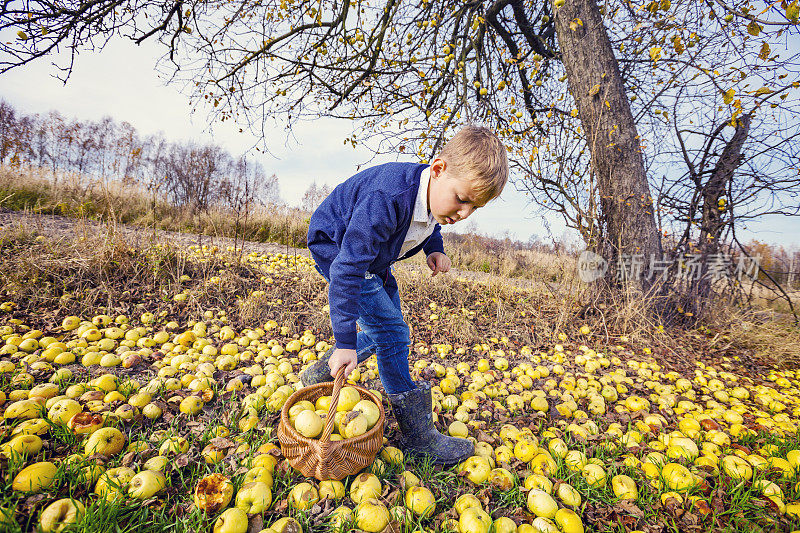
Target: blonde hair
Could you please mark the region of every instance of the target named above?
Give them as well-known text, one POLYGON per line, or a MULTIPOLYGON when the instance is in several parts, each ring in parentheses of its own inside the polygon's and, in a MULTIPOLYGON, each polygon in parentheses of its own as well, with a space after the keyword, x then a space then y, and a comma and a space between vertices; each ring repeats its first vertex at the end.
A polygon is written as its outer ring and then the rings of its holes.
POLYGON ((449 141, 444 146, 439 157, 444 160, 453 171, 455 175, 470 180, 478 202, 485 203, 499 196, 507 182, 509 173, 506 148, 495 134, 489 128, 474 126, 467 126, 462 129, 449 141))

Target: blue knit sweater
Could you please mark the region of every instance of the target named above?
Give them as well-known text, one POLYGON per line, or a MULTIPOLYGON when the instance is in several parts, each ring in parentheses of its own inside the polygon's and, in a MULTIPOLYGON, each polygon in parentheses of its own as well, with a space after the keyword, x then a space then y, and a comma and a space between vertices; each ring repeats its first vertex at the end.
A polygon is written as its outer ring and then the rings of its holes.
POLYGON ((365 169, 337 186, 313 214, 310 220, 308 235, 308 247, 317 265, 330 280, 329 293, 330 314, 337 348, 356 349, 356 325, 361 284, 367 271, 380 276, 386 284, 396 284, 388 269, 394 261, 412 256, 422 249, 428 255, 434 252, 443 252, 443 244, 439 224, 428 239, 399 258, 399 253, 413 217, 413 209, 419 187, 421 174, 427 165, 407 163, 389 163, 365 169))

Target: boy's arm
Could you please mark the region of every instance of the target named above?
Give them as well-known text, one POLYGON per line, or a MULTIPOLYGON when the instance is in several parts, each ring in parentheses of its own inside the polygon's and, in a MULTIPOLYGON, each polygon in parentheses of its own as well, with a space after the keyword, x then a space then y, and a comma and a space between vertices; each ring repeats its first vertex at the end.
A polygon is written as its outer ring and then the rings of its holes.
POLYGON ((432 253, 437 252, 444 254, 443 241, 440 230, 441 226, 437 223, 433 232, 429 238, 423 246, 423 250, 426 256, 430 256, 432 253))
POLYGON ((443 241, 440 230, 441 226, 437 223, 433 232, 423 247, 426 257, 426 261, 432 272, 431 276, 435 276, 439 272, 449 272, 451 264, 449 257, 444 252, 443 245, 443 241))
POLYGON ((367 269, 378 254, 380 243, 388 241, 397 224, 397 211, 391 201, 380 191, 374 191, 358 201, 358 205, 354 208, 342 241, 339 253, 330 266, 329 302, 332 326, 337 348, 356 350, 356 323, 361 286, 367 269))

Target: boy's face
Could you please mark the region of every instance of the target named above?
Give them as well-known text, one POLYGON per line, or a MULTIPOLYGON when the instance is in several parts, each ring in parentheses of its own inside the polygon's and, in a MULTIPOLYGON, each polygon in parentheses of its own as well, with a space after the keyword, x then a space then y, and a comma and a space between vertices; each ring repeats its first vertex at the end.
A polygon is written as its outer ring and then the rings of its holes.
POLYGON ((430 166, 430 179, 428 187, 428 201, 429 211, 437 222, 443 225, 450 224, 466 219, 478 208, 483 206, 483 203, 478 203, 470 181, 468 177, 456 176, 444 160, 436 158, 430 166))

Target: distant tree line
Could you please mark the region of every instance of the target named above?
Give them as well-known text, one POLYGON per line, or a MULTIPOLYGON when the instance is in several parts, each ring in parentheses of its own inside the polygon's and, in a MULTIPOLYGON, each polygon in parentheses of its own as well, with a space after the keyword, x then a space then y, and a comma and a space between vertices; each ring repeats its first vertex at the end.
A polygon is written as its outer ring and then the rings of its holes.
POLYGON ((230 207, 238 210, 257 204, 275 204, 280 202, 277 176, 267 174, 261 164, 244 156, 234 156, 218 145, 167 141, 161 134, 142 136, 129 122, 118 122, 109 117, 96 121, 68 119, 55 110, 45 114, 22 114, 6 101, 0 99, 0 165, 31 165, 50 170, 56 179, 64 173, 74 172, 98 180, 116 180, 126 185, 138 184, 165 201, 194 211, 216 206, 230 207))

